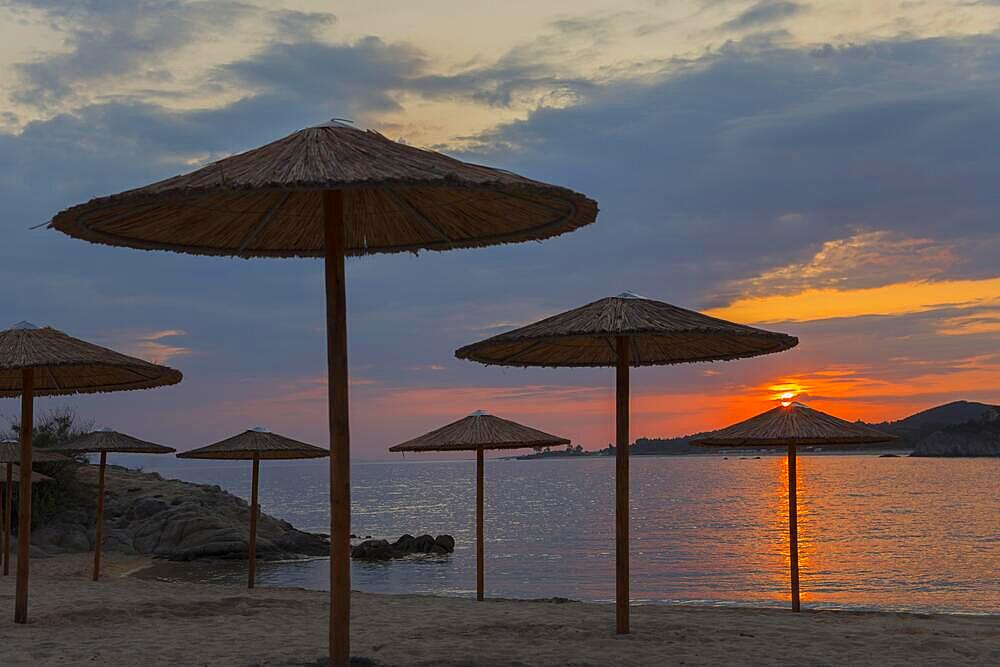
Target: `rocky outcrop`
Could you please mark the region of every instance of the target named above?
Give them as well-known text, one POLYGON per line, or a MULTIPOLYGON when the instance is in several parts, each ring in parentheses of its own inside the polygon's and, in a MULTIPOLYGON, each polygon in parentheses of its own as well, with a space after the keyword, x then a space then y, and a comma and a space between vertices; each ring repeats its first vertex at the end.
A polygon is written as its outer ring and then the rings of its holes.
POLYGON ((918 441, 911 456, 981 457, 1000 457, 1000 408, 993 408, 977 419, 962 424, 952 425, 936 430, 918 441))
POLYGON ((995 435, 989 440, 980 434, 976 435, 943 431, 938 431, 922 439, 917 445, 911 456, 970 457, 1000 457, 1000 436, 995 435))
POLYGON ((405 557, 412 554, 446 554, 454 551, 455 541, 452 536, 445 534, 434 537, 426 534, 416 537, 406 534, 393 543, 383 539, 367 540, 358 545, 352 547, 351 554, 352 558, 364 560, 387 560, 405 557))
MULTIPOLYGON (((248 550, 249 518, 248 502, 217 487, 164 479, 156 473, 145 473, 112 466, 107 469, 103 550, 134 554, 148 554, 175 560, 189 560, 206 557, 223 558, 246 558, 248 550)), ((83 466, 77 474, 90 496, 72 509, 60 512, 33 531, 32 545, 49 554, 87 551, 93 549, 96 505, 96 470, 94 466, 83 466)), ((330 554, 328 537, 297 530, 288 523, 261 513, 257 528, 257 558, 278 559, 330 554)))

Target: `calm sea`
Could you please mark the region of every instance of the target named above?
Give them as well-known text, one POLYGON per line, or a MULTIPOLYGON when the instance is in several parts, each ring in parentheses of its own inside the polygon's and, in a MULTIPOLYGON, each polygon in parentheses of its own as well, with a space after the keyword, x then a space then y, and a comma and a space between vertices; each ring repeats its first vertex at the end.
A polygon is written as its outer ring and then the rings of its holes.
MULTIPOLYGON (((809 455, 798 458, 799 518, 803 603, 816 607, 1000 613, 1000 459, 881 458, 869 455, 809 455)), ((779 605, 787 600, 787 490, 785 457, 742 458, 738 456, 641 457, 632 458, 632 593, 634 601, 779 605)), ((486 586, 488 595, 523 598, 560 597, 596 601, 614 598, 613 459, 585 459, 526 461, 487 460, 486 473, 486 586)), ((404 533, 451 533, 458 543, 452 555, 406 559, 384 564, 353 563, 353 587, 362 591, 474 596, 474 461, 419 461, 402 461, 353 465, 353 533, 393 539, 404 533)), ((262 510, 307 530, 328 532, 327 463, 320 461, 264 462, 261 477, 262 510)), ((189 481, 217 484, 243 497, 248 495, 250 465, 236 462, 201 462, 151 457, 146 468, 189 481)), ((325 589, 328 585, 328 562, 262 563, 260 584, 325 589)), ((241 562, 207 565, 183 576, 242 583, 246 570, 241 562)))

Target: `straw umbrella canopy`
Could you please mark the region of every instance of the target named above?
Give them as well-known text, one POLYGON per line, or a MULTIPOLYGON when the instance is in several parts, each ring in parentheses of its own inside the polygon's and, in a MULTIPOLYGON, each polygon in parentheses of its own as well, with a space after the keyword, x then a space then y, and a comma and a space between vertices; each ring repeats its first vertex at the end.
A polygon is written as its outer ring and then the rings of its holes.
POLYGON ((258 502, 259 468, 260 460, 279 460, 321 458, 330 456, 329 450, 269 432, 264 427, 257 427, 213 444, 176 454, 178 458, 195 459, 252 460, 252 473, 248 559, 248 589, 254 589, 256 576, 256 529, 259 510, 258 502))
POLYGON ((597 216, 597 203, 570 190, 391 141, 377 132, 361 130, 337 120, 307 128, 267 145, 219 161, 185 175, 73 207, 55 215, 49 226, 69 235, 96 243, 199 254, 250 257, 325 257, 331 460, 331 586, 330 661, 343 666, 349 661, 350 549, 350 498, 347 347, 344 256, 455 249, 546 239, 591 223, 597 216))
POLYGON ((492 365, 531 367, 616 367, 616 634, 629 633, 629 539, 628 524, 629 502, 629 367, 738 359, 784 351, 798 344, 795 337, 737 324, 627 292, 617 296, 609 297, 458 349, 455 357, 492 365))
MULTIPOLYGON (((9 573, 13 484, 21 478, 20 467, 17 463, 21 458, 21 450, 20 443, 16 440, 1 440, 0 445, 0 463, 5 467, 5 483, 3 497, 3 515, 2 528, 3 532, 2 547, 2 575, 6 577, 9 573)), ((62 461, 66 459, 60 455, 45 452, 34 452, 33 460, 43 462, 62 461)), ((31 470, 30 477, 32 482, 45 481, 52 479, 31 470)))
POLYGON ((889 442, 897 437, 857 423, 852 423, 811 408, 799 402, 784 401, 779 406, 746 420, 717 431, 700 436, 691 442, 696 445, 728 447, 787 448, 789 520, 790 578, 793 611, 800 612, 799 568, 798 563, 796 445, 858 445, 889 442))
POLYGON ((51 450, 78 453, 99 453, 100 457, 95 532, 95 546, 92 573, 92 581, 98 581, 100 574, 100 566, 102 546, 102 535, 105 489, 105 474, 108 453, 143 454, 164 454, 176 452, 173 448, 141 440, 131 436, 108 429, 91 432, 69 442, 50 448, 51 450))
POLYGON ((512 449, 568 445, 572 441, 480 411, 476 411, 471 415, 423 435, 389 448, 389 452, 444 452, 475 451, 477 456, 476 495, 477 570, 477 600, 484 600, 484 451, 488 449, 512 449))
POLYGON ((179 383, 183 377, 179 371, 118 353, 73 337, 50 327, 41 328, 27 322, 22 322, 9 329, 0 331, 0 397, 21 396, 20 441, 20 470, 17 576, 15 602, 15 623, 26 623, 29 568, 31 489, 33 406, 35 396, 64 395, 146 389, 179 383))

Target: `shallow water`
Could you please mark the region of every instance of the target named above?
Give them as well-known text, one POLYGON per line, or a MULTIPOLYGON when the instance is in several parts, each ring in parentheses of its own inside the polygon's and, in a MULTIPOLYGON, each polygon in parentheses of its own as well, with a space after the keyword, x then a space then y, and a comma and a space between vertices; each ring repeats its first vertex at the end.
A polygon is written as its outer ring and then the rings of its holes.
MULTIPOLYGON (((869 455, 800 455, 797 473, 802 604, 820 607, 1000 613, 1000 459, 881 458, 869 455)), ((775 605, 788 603, 787 472, 785 457, 693 456, 685 457, 632 457, 632 599, 642 601, 775 605)), ((599 601, 614 598, 613 462, 612 458, 529 461, 486 461, 486 594, 522 598, 557 597, 599 601)), ((454 555, 406 559, 384 564, 352 563, 353 587, 362 591, 475 595, 474 461, 407 461, 353 464, 353 533, 393 539, 404 533, 451 533, 458 541, 454 555)), ((329 532, 326 461, 264 462, 261 474, 261 509, 307 530, 329 532)), ((248 463, 183 461, 158 457, 146 468, 191 481, 217 484, 246 498, 249 491, 248 463)), ((260 584, 327 589, 327 560, 260 564, 260 584)), ((224 563, 184 569, 183 578, 243 582, 246 563, 224 563)))

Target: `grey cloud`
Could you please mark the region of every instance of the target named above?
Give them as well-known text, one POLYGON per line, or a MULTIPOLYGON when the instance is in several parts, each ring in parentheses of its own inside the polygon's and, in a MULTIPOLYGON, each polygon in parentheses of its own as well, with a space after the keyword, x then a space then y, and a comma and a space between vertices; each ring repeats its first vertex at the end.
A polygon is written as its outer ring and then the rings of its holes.
POLYGON ((992 184, 1000 175, 1000 164, 988 155, 1000 110, 997 62, 1000 46, 994 37, 900 42, 831 50, 817 56, 795 49, 747 49, 734 44, 679 73, 671 71, 656 82, 610 83, 573 108, 538 110, 527 119, 483 135, 475 159, 488 160, 501 156, 511 167, 534 174, 557 175, 600 199, 604 223, 592 232, 601 237, 614 225, 616 241, 603 246, 610 269, 654 276, 684 292, 701 282, 755 275, 766 269, 803 260, 803 252, 829 240, 847 238, 856 228, 883 229, 946 241, 962 237, 985 239, 996 234, 995 215, 1000 198, 992 184), (801 214, 801 224, 790 224, 789 213, 801 214))
POLYGON ((758 27, 775 23, 800 13, 805 7, 800 3, 787 0, 760 0, 723 25, 725 28, 738 30, 758 27))
POLYGON ((158 57, 188 43, 205 32, 216 31, 251 12, 250 6, 235 1, 203 2, 182 2, 178 0, 101 1, 63 2, 44 0, 27 0, 16 4, 44 11, 50 22, 65 34, 69 52, 42 56, 35 61, 18 64, 15 68, 22 82, 12 96, 18 102, 39 107, 50 106, 72 96, 79 85, 107 78, 151 70, 155 78, 164 74, 156 67, 158 57))
POLYGON ((510 53, 488 66, 475 67, 449 74, 429 74, 430 64, 423 50, 404 43, 388 43, 370 35, 352 43, 334 44, 316 41, 271 44, 252 56, 217 68, 215 76, 218 81, 237 84, 260 94, 317 105, 333 114, 399 110, 394 95, 405 92, 438 99, 464 99, 491 106, 506 107, 520 100, 523 95, 581 94, 593 88, 593 84, 583 79, 557 76, 545 62, 534 61, 521 52, 510 53))
POLYGON ((326 12, 306 12, 294 10, 276 10, 269 13, 269 17, 278 40, 285 42, 297 42, 317 39, 321 31, 335 24, 338 18, 333 14, 326 12))
POLYGON ((290 102, 307 102, 318 106, 320 112, 335 115, 339 112, 378 111, 395 110, 399 108, 391 94, 409 87, 413 78, 422 73, 426 67, 425 55, 416 48, 403 44, 388 44, 375 37, 366 37, 352 44, 329 44, 314 42, 272 44, 253 56, 218 68, 216 74, 219 79, 231 81, 266 96, 274 96, 290 102))

